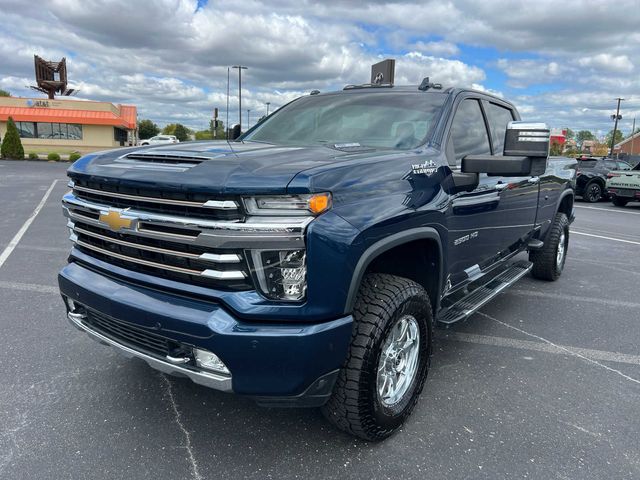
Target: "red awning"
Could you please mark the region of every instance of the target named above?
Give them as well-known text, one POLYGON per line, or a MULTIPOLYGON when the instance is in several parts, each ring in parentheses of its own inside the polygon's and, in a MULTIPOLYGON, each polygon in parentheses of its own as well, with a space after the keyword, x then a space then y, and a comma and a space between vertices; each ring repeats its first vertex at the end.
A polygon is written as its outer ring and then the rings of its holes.
POLYGON ((32 107, 14 107, 0 106, 0 121, 7 121, 10 116, 14 121, 37 122, 68 123, 90 125, 109 125, 127 129, 136 129, 137 113, 135 106, 130 106, 120 105, 121 115, 119 116, 110 111, 95 111, 71 109, 42 108, 32 107))

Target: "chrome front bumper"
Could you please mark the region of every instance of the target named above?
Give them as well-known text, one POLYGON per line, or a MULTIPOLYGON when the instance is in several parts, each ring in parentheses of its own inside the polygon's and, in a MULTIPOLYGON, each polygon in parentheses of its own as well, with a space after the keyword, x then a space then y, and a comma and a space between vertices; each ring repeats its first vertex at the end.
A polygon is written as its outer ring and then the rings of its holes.
POLYGON ((231 376, 217 375, 214 373, 189 369, 151 356, 122 344, 92 329, 83 323, 84 314, 68 312, 67 317, 73 326, 86 333, 92 338, 97 341, 104 344, 115 347, 121 354, 128 358, 139 358, 145 361, 150 367, 167 374, 186 377, 190 379, 195 383, 214 389, 226 392, 232 392, 232 380, 231 376))

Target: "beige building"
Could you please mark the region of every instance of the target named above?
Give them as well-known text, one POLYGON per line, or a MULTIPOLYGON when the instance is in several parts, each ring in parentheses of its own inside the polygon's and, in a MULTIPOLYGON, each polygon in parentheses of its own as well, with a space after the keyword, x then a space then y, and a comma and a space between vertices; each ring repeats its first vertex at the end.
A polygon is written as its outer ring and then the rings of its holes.
POLYGON ((136 144, 137 132, 137 107, 128 105, 116 105, 111 103, 63 99, 0 97, 0 138, 5 138, 7 119, 11 117, 17 126, 25 152, 68 154, 75 151, 83 154, 94 151, 136 144))

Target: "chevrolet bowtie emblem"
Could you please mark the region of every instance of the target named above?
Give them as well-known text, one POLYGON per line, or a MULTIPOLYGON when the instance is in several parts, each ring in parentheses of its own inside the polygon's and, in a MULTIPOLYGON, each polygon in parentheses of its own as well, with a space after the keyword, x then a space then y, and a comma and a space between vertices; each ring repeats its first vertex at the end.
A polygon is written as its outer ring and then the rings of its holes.
POLYGON ((106 213, 102 212, 99 217, 99 220, 104 223, 107 224, 112 231, 118 231, 124 228, 131 228, 134 222, 134 218, 123 216, 122 213, 116 210, 110 210, 106 213))

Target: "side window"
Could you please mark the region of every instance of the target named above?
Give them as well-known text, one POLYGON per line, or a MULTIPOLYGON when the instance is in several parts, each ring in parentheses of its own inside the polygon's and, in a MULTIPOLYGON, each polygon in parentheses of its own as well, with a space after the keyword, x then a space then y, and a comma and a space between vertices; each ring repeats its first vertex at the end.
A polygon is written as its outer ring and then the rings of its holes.
POLYGON ((454 160, 456 166, 460 167, 462 158, 468 155, 477 154, 490 154, 490 146, 486 127, 480 106, 479 101, 474 99, 466 99, 460 103, 454 117, 451 128, 450 139, 453 157, 450 161, 454 160))
POLYGON ((492 144, 493 142, 494 155, 502 155, 503 153, 506 130, 508 123, 514 120, 512 112, 510 109, 489 102, 487 105, 486 111, 491 132, 492 144))
POLYGON ((617 162, 617 169, 620 170, 631 170, 631 166, 625 162, 617 162))
POLYGON ((616 162, 612 161, 605 161, 604 163, 604 167, 608 170, 615 170, 617 167, 616 162))

